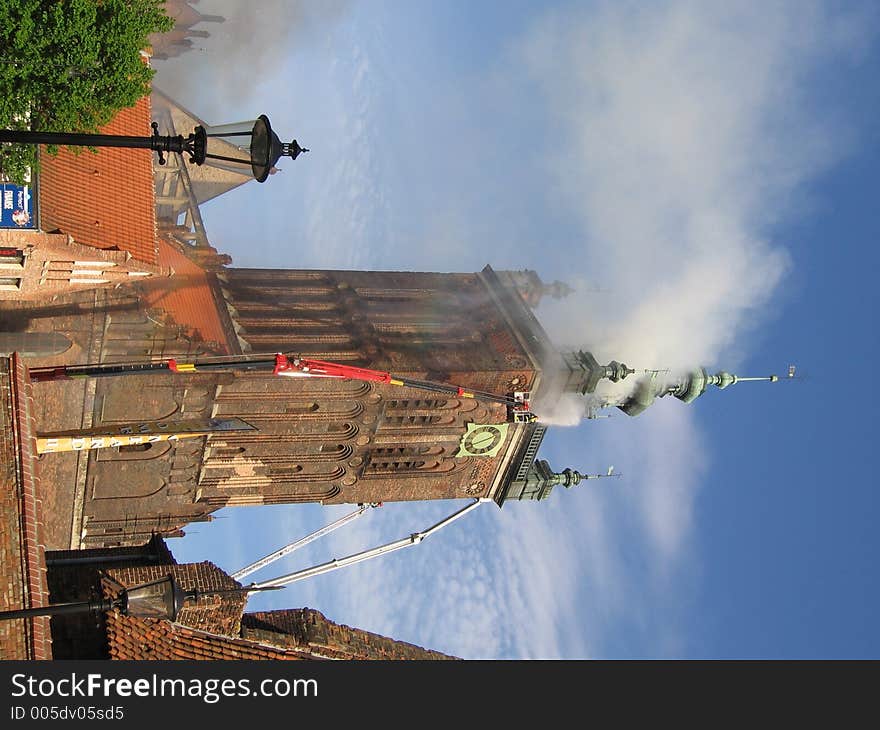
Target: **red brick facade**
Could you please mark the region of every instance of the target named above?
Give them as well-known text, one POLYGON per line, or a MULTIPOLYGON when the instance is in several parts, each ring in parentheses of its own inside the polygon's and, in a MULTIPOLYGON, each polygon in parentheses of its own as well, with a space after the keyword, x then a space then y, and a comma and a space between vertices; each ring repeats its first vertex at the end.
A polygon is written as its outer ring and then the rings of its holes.
POLYGON ((155 276, 169 276, 172 269, 139 262, 127 251, 96 248, 79 244, 68 234, 6 229, 0 229, 0 300, 15 301, 49 300, 60 294, 103 287, 117 287, 155 276))
MULTIPOLYGON (((110 449, 45 455, 40 466, 50 483, 67 485, 45 496, 52 506, 49 544, 53 549, 144 543, 154 533, 173 535, 190 522, 204 520, 222 506, 302 502, 351 503, 492 496, 525 434, 524 424, 510 423, 495 456, 457 456, 468 424, 504 424, 509 418, 505 405, 379 383, 325 379, 283 378, 252 372, 199 373, 120 377, 38 384, 37 420, 40 433, 133 422, 239 416, 259 430, 154 445, 143 451, 110 449)), ((229 269, 213 258, 178 248, 194 272, 177 283, 174 277, 116 290, 61 297, 45 312, 18 302, 8 310, 26 332, 63 332, 73 341, 70 351, 41 363, 137 361, 155 357, 196 358, 213 354, 295 352, 304 356, 387 370, 401 376, 440 381, 500 394, 533 388, 542 377, 541 360, 529 346, 540 327, 503 299, 519 299, 500 285, 490 269, 478 274, 459 274, 229 269)))
MULTIPOLYGON (((124 586, 129 587, 149 582, 172 575, 183 590, 208 591, 218 589, 235 589, 241 586, 214 564, 206 561, 199 563, 111 568, 107 572, 110 580, 104 582, 111 591, 114 580, 124 586)), ((177 621, 190 627, 212 633, 235 636, 239 634, 241 617, 246 601, 244 592, 200 597, 195 603, 189 602, 182 608, 177 621)))
MULTIPOLYGON (((499 276, 489 269, 471 274, 234 269, 212 248, 156 239, 155 192, 149 153, 112 150, 75 155, 66 151, 45 161, 39 182, 42 229, 62 232, 66 246, 94 251, 94 258, 149 272, 173 269, 173 277, 124 277, 126 286, 78 291, 70 285, 35 303, 20 297, 0 303, 6 334, 39 336, 56 347, 28 364, 92 363, 276 352, 283 351, 501 394, 538 388, 547 362, 535 344, 546 339, 516 290, 521 277, 499 276)), ((140 544, 155 534, 176 535, 190 522, 205 520, 222 506, 302 502, 349 503, 493 496, 526 434, 522 424, 509 423, 498 453, 479 457, 458 455, 469 424, 504 424, 509 418, 504 405, 376 383, 278 378, 256 373, 205 373, 39 383, 34 412, 39 433, 70 431, 135 422, 235 416, 253 424, 257 432, 223 433, 135 450, 115 449, 46 455, 39 465, 47 483, 57 487, 40 493, 47 506, 46 541, 51 549, 140 544)), ((106 131, 119 134, 149 133, 150 104, 146 99, 120 114, 106 131)), ((46 269, 33 252, 34 271, 46 269)), ((54 241, 56 233, 32 234, 54 241)))
MULTIPOLYGON (((0 594, 0 610, 11 610, 47 605, 48 595, 43 559, 44 543, 43 538, 42 505, 37 496, 32 408, 33 396, 26 372, 18 358, 0 358, 0 483, 0 562, 3 568, 4 584, 0 594)), ((52 657, 48 617, 38 617, 0 622, 0 659, 48 659, 52 657)))

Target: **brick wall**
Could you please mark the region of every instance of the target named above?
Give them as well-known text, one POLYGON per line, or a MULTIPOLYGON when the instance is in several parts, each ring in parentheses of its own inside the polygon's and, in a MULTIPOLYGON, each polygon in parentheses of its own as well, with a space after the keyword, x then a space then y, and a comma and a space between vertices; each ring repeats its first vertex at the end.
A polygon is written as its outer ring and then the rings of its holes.
POLYGON ((8 285, 0 288, 0 300, 15 301, 52 302, 54 296, 102 287, 116 287, 129 284, 144 277, 169 275, 171 270, 138 261, 125 251, 100 249, 78 244, 68 234, 7 229, 0 231, 0 247, 11 248, 21 252, 25 258, 23 266, 5 264, 0 267, 0 276, 13 278, 19 282, 17 290, 8 285))
MULTIPOLYGON (((48 574, 54 602, 88 600, 94 597, 116 595, 121 587, 130 588, 172 575, 183 590, 202 590, 238 588, 239 584, 210 562, 179 565, 174 563, 155 564, 150 557, 131 561, 124 559, 131 555, 132 548, 116 548, 109 550, 80 551, 89 556, 99 556, 102 552, 107 554, 106 561, 94 564, 52 565, 48 574)), ((79 614, 52 618, 52 630, 56 659, 104 659, 115 657, 112 645, 108 647, 108 631, 112 634, 111 625, 122 631, 121 627, 135 625, 122 617, 114 618, 115 614, 105 615, 79 614)), ((195 601, 188 601, 179 613, 176 623, 215 635, 239 637, 241 616, 246 602, 245 593, 202 596, 195 601)), ((76 556, 76 551, 67 554, 52 553, 49 558, 76 556)))
POLYGON ((305 608, 264 612, 246 613, 242 619, 242 637, 286 647, 305 649, 315 656, 338 659, 379 660, 449 660, 455 657, 359 629, 334 623, 317 610, 305 608))
MULTIPOLYGON (((65 486, 46 493, 52 549, 141 544, 154 532, 169 535, 225 506, 305 502, 342 503, 487 497, 520 433, 512 427, 497 457, 456 457, 467 423, 498 423, 507 419, 505 406, 384 384, 207 372, 182 375, 166 374, 65 383, 40 383, 40 432, 146 420, 233 416, 253 423, 257 432, 224 433, 157 446, 137 455, 108 449, 88 453, 48 454, 41 464, 50 483, 65 486)), ((389 369, 396 374, 441 381, 496 393, 529 388, 540 375, 518 332, 519 323, 498 302, 497 288, 481 274, 250 270, 226 269, 216 275, 244 344, 256 351, 297 351, 316 358, 389 369)), ((28 328, 63 327, 76 342, 62 361, 82 362, 139 360, 155 357, 195 357, 204 345, 176 333, 134 293, 99 291, 90 302, 68 296, 59 310, 14 312, 28 328)))
MULTIPOLYGON (((163 575, 168 572, 168 567, 176 562, 164 542, 157 537, 143 545, 120 548, 103 548, 84 550, 50 551, 46 552, 47 575, 51 601, 55 603, 95 599, 101 597, 103 590, 99 572, 118 567, 130 568, 147 565, 166 565, 163 575)), ((106 617, 85 613, 52 617, 51 628, 54 659, 109 659, 106 635, 106 617)))
MULTIPOLYGON (((244 592, 205 596, 186 604, 174 622, 125 616, 115 610, 97 616, 87 613, 52 617, 53 646, 55 659, 352 659, 452 659, 447 655, 329 621, 319 612, 308 608, 243 614, 246 601, 244 592)), ((134 547, 50 552, 47 557, 52 602, 77 601, 116 594, 123 589, 172 575, 183 590, 208 591, 242 586, 211 562, 177 565, 163 540, 156 535, 148 544, 134 547)))
MULTIPOLYGON (((44 545, 42 541, 41 503, 37 498, 35 467, 35 447, 31 413, 33 397, 25 370, 17 357, 0 359, 0 475, 0 563, 5 584, 0 589, 0 611, 48 605, 44 558, 44 545)), ((0 622, 0 659, 48 659, 52 657, 48 617, 34 618, 0 622)))
MULTIPOLYGON (((204 591, 240 588, 240 584, 211 562, 206 562, 178 565, 161 565, 113 568, 106 571, 109 577, 127 587, 131 587, 159 579, 171 574, 183 589, 204 591)), ((247 599, 243 592, 199 597, 195 602, 188 602, 180 612, 177 622, 203 631, 230 636, 239 636, 241 616, 247 599)))

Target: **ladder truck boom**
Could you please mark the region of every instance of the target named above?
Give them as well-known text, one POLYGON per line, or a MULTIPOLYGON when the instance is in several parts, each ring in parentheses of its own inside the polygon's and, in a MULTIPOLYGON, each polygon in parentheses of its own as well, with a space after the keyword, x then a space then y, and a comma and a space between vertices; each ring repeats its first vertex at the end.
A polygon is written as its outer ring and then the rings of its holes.
POLYGON ((505 395, 469 389, 456 385, 395 375, 387 371, 365 368, 281 353, 271 354, 207 358, 185 362, 172 358, 148 362, 48 366, 29 368, 29 374, 34 383, 85 377, 102 377, 123 375, 152 374, 158 372, 190 373, 215 370, 271 371, 274 375, 292 377, 320 377, 349 379, 408 387, 464 398, 473 398, 503 404, 512 412, 514 421, 533 421, 538 419, 531 413, 528 393, 521 392, 505 395))

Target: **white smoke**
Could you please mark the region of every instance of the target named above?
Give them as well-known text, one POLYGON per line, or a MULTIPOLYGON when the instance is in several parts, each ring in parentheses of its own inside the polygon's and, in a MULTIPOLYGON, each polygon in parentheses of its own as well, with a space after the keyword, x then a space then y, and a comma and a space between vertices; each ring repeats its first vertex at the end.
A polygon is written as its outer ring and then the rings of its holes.
MULTIPOLYGON (((193 25, 194 30, 208 32, 208 37, 193 37, 188 51, 171 59, 153 59, 156 85, 185 107, 192 110, 209 123, 218 124, 230 121, 233 110, 240 107, 249 108, 255 104, 265 105, 272 97, 289 97, 296 94, 296 89, 286 86, 277 74, 279 62, 299 52, 305 53, 322 38, 322 29, 344 17, 350 3, 346 0, 323 0, 319 3, 302 0, 260 0, 248 3, 237 0, 203 0, 192 6, 203 16, 222 16, 223 22, 203 21, 193 25)), ((168 12, 173 18, 180 13, 173 7, 168 12)))
POLYGON ((858 44, 857 18, 838 16, 817 3, 713 4, 684 0, 665 4, 601 3, 578 23, 564 15, 550 15, 523 46, 522 57, 559 129, 559 152, 548 159, 547 170, 580 222, 583 239, 580 260, 590 261, 590 279, 606 291, 545 303, 538 316, 568 342, 577 336, 603 363, 614 357, 636 368, 691 368, 733 356, 741 335, 765 317, 769 300, 790 265, 790 255, 773 241, 774 225, 796 212, 797 192, 841 153, 840 134, 826 128, 830 120, 804 112, 804 86, 820 64, 858 44))

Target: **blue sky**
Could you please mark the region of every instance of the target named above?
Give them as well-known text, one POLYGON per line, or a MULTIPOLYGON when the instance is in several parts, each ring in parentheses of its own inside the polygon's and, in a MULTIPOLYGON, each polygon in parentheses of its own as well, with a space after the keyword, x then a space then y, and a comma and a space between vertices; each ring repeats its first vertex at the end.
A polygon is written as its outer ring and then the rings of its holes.
MULTIPOLYGON (((555 466, 597 473, 613 463, 622 478, 585 483, 544 503, 482 507, 420 546, 251 599, 252 608, 311 606, 335 620, 466 657, 771 657, 878 657, 876 548, 873 405, 864 382, 877 359, 877 220, 873 213, 878 165, 877 10, 872 3, 775 2, 765 3, 259 2, 245 15, 237 4, 204 0, 198 8, 229 18, 181 62, 157 63, 157 83, 211 124, 267 113, 283 138, 294 137, 313 150, 264 184, 251 183, 203 207, 211 242, 241 266, 459 271, 535 268, 547 282, 561 278, 577 289, 572 298, 540 308, 537 314, 557 343, 591 348, 600 360, 621 359, 636 368, 725 368, 742 375, 784 374, 792 362, 804 378, 778 384, 744 383, 707 394, 692 406, 663 400, 638 419, 619 416, 551 429, 541 453, 555 466)), ((180 561, 210 559, 230 572, 348 511, 308 505, 233 509, 170 545, 180 561)), ((253 577, 261 580, 410 534, 461 506, 442 503, 386 506, 253 577)))

